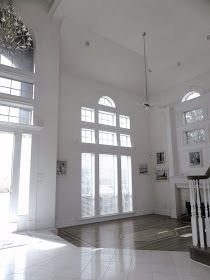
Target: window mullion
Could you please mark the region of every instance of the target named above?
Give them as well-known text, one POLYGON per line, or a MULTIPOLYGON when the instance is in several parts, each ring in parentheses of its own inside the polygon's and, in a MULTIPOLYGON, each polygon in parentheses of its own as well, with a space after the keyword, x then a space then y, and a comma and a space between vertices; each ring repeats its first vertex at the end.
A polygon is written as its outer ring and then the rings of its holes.
POLYGON ((100 214, 100 206, 99 189, 99 155, 98 151, 95 155, 95 216, 99 216, 100 214))
MULTIPOLYGON (((99 216, 100 214, 100 209, 99 200, 100 202, 99 193, 99 155, 98 150, 95 154, 95 216, 99 216)), ((99 133, 98 124, 98 110, 95 110, 95 143, 98 144, 99 142, 99 138, 98 131, 99 133)))
POLYGON ((118 176, 118 205, 119 213, 120 213, 124 212, 122 210, 122 187, 121 172, 121 156, 119 155, 117 155, 117 160, 118 176))

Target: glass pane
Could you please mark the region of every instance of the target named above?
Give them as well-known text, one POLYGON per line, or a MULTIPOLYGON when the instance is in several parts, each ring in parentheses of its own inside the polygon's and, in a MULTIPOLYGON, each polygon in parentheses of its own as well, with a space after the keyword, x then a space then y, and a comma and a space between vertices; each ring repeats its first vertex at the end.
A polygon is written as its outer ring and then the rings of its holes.
POLYGON ((100 215, 106 215, 111 214, 118 213, 118 189, 117 168, 117 156, 113 155, 101 154, 99 156, 99 192, 100 202, 99 200, 100 206, 100 215))
POLYGON ((95 158, 94 154, 86 153, 82 153, 82 171, 81 178, 82 176, 81 197, 81 206, 82 216, 83 218, 87 217, 91 217, 95 215, 95 158))
POLYGON ((0 93, 6 94, 10 95, 23 97, 33 99, 33 84, 27 83, 9 79, 4 78, 0 77, 0 93))
POLYGON ((182 102, 188 101, 199 97, 201 96, 200 93, 196 92, 192 91, 194 92, 189 92, 183 97, 182 102))
POLYGON ((186 143, 189 144, 194 144, 198 143, 205 142, 205 130, 203 129, 198 129, 200 130, 187 131, 186 134, 186 143))
MULTIPOLYGON (((4 87, 5 86, 0 86, 0 93, 7 94, 9 95, 10 94, 10 90, 12 89, 8 88, 4 87)), ((0 84, 1 85, 1 82, 0 84)))
POLYGON ((202 108, 200 109, 198 109, 190 111, 184 113, 185 121, 186 124, 192 123, 203 120, 204 118, 204 113, 202 108))
POLYGON ((0 104, 0 115, 4 115, 8 116, 9 114, 9 107, 7 106, 1 106, 0 104))
POLYGON ((11 107, 10 110, 10 116, 17 117, 19 117, 20 109, 18 108, 11 107))
POLYGON ((8 122, 24 124, 29 125, 31 125, 33 120, 32 119, 32 110, 27 110, 19 108, 8 106, 1 105, 0 108, 0 121, 4 121, 8 122))
POLYGON ((130 129, 130 117, 126 116, 119 115, 121 116, 119 117, 120 123, 120 127, 123 128, 130 129))
POLYGON ((123 212, 126 212, 133 211, 132 194, 132 174, 131 157, 129 156, 121 156, 121 172, 122 190, 122 208, 123 212))
POLYGON ((17 54, 14 56, 8 56, 1 54, 0 55, 0 64, 10 67, 26 70, 32 72, 34 71, 33 53, 33 51, 32 49, 27 52, 28 53, 23 53, 17 54))
POLYGON ((15 67, 12 63, 12 60, 9 60, 6 56, 2 55, 0 55, 1 60, 1 64, 6 65, 4 66, 15 67))
POLYGON ((0 162, 0 171, 1 169, 0 176, 0 209, 1 207, 0 216, 0 233, 4 231, 5 233, 7 230, 9 220, 10 196, 10 190, 12 182, 13 152, 14 139, 13 134, 9 133, 0 132, 0 155, 1 153, 0 162))
POLYGON ((100 144, 108 145, 117 146, 117 138, 116 133, 104 131, 99 131, 99 144, 100 144))
POLYGON ((120 143, 122 147, 131 147, 131 142, 130 135, 125 135, 121 134, 120 137, 120 143))
POLYGON ((1 153, 0 162, 0 171, 1 169, 0 176, 0 191, 1 193, 3 189, 6 190, 10 188, 11 182, 12 163, 13 153, 13 134, 8 133, 0 132, 0 155, 1 153))
POLYGON ((30 181, 31 160, 31 153, 32 135, 28 134, 23 134, 22 136, 21 151, 20 172, 19 183, 19 195, 18 214, 21 215, 26 215, 28 214, 29 206, 29 201, 30 181))
POLYGON ((81 108, 81 120, 86 122, 90 122, 94 123, 95 121, 94 114, 94 110, 89 108, 83 108, 85 107, 81 108))
POLYGON ((186 98, 186 101, 199 97, 200 97, 200 94, 196 92, 192 93, 186 98))
POLYGON ((109 125, 112 126, 116 126, 116 114, 108 112, 101 111, 100 110, 98 114, 99 124, 109 125))
POLYGON ((81 139, 82 143, 90 143, 94 144, 95 142, 95 132, 94 130, 82 128, 81 133, 81 139))
POLYGON ((21 109, 20 108, 19 118, 19 122, 22 124, 27 124, 25 125, 30 124, 28 125, 32 124, 32 111, 21 109))
POLYGON ((6 87, 10 88, 11 86, 11 80, 9 79, 5 79, 7 78, 0 77, 0 85, 6 87))
POLYGON ((100 98, 99 103, 99 104, 104 106, 111 107, 115 108, 115 103, 114 102, 111 98, 107 96, 104 96, 100 98))

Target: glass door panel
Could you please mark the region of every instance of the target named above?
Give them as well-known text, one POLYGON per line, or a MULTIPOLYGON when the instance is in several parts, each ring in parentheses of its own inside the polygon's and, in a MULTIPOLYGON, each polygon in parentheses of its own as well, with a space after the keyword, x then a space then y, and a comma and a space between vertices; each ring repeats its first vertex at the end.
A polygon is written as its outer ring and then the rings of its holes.
POLYGON ((115 155, 101 154, 99 156, 99 198, 100 215, 108 215, 118 213, 118 184, 117 163, 117 156, 115 155))
POLYGON ((13 157, 14 143, 14 136, 12 133, 0 132, 0 186, 0 227, 2 230, 6 230, 9 220, 10 198, 10 190, 12 182, 13 157))
POLYGON ((95 215, 95 155, 90 153, 82 153, 82 175, 81 173, 82 179, 81 200, 81 206, 82 216, 83 218, 92 217, 95 215))
POLYGON ((132 174, 131 157, 129 156, 121 156, 121 174, 122 192, 122 211, 125 212, 133 211, 132 194, 132 174))

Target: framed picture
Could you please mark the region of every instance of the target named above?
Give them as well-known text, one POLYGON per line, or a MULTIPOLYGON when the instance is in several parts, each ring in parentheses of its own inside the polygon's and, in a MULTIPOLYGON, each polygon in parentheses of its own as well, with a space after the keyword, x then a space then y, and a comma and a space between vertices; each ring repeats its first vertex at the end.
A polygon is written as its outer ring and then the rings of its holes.
POLYGON ((57 160, 57 165, 56 174, 59 175, 66 175, 67 173, 67 161, 65 160, 66 161, 62 160, 57 160))
POLYGON ((168 179, 168 170, 167 168, 163 168, 161 169, 156 169, 156 181, 167 181, 168 179))
POLYGON ((157 152, 156 155, 156 159, 157 165, 165 164, 165 152, 157 152))
POLYGON ((202 165, 202 155, 201 151, 191 151, 193 152, 189 152, 189 159, 190 167, 201 167, 202 165))
POLYGON ((148 164, 144 163, 146 164, 140 164, 139 167, 139 173, 142 175, 148 175, 148 164))

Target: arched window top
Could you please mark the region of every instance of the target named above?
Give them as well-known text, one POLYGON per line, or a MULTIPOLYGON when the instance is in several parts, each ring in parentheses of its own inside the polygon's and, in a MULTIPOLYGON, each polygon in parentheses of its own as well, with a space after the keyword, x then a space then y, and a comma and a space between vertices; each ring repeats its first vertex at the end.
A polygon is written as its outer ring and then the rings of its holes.
POLYGON ((99 100, 98 104, 101 105, 109 107, 117 108, 116 107, 114 102, 110 97, 106 96, 102 96, 99 100))
POLYGON ((7 66, 16 68, 15 67, 15 66, 12 61, 13 60, 11 60, 4 55, 2 53, 0 56, 0 62, 1 64, 7 66))
POLYGON ((189 92, 183 97, 182 102, 188 101, 199 97, 202 95, 198 92, 196 91, 191 91, 189 92))
POLYGON ((34 72, 34 44, 32 41, 32 47, 31 45, 30 49, 25 52, 21 53, 18 53, 14 55, 5 54, 3 51, 0 51, 0 64, 3 65, 10 67, 15 68, 22 70, 25 70, 30 72, 34 72))

